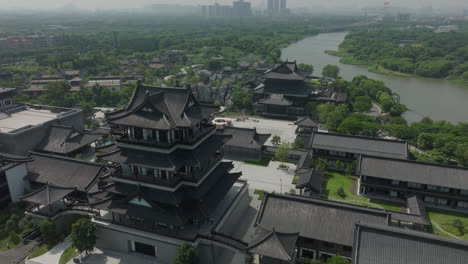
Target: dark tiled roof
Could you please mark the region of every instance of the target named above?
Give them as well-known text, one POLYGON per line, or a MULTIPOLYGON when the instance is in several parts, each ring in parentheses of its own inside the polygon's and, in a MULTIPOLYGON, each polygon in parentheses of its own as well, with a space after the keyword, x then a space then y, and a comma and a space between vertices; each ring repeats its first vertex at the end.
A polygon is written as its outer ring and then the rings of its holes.
POLYGON ((408 158, 408 147, 406 141, 388 140, 386 139, 367 137, 327 133, 321 132, 314 132, 309 143, 309 147, 315 149, 320 149, 344 152, 384 157, 404 159, 408 158))
POLYGON ((218 111, 219 107, 211 105, 207 105, 197 102, 189 88, 170 88, 147 86, 139 84, 137 87, 130 103, 125 109, 119 110, 106 115, 109 123, 115 124, 132 126, 145 128, 166 130, 177 127, 190 127, 218 111))
POLYGON ((16 88, 8 88, 0 87, 0 94, 7 93, 14 91, 16 91, 16 88))
POLYGON ((354 241, 354 224, 361 221, 382 225, 387 225, 390 218, 390 213, 379 210, 347 204, 299 196, 285 195, 281 195, 266 193, 257 219, 257 223, 267 228, 274 228, 280 232, 284 232, 288 233, 299 232, 301 237, 304 237, 342 245, 352 246, 354 241))
POLYGON ((299 155, 300 156, 299 161, 296 167, 296 172, 303 172, 311 169, 312 167, 312 161, 313 155, 312 151, 306 151, 308 152, 302 151, 301 151, 299 155))
POLYGON ((373 157, 363 156, 360 161, 358 168, 358 172, 362 175, 380 178, 425 184, 460 189, 468 189, 468 168, 459 167, 405 160, 394 159, 373 157))
POLYGON ((226 146, 230 146, 242 148, 253 149, 261 149, 265 143, 272 134, 261 134, 257 133, 256 129, 233 127, 226 127, 220 132, 224 135, 229 135, 233 137, 224 145, 226 146))
POLYGON ((276 105, 289 106, 293 105, 293 102, 290 100, 284 97, 284 95, 280 94, 271 94, 266 98, 262 99, 258 101, 259 104, 276 105))
POLYGON ((54 186, 55 185, 46 184, 41 188, 21 197, 21 200, 37 204, 44 205, 49 205, 63 198, 74 191, 76 188, 70 188, 54 186))
POLYGON ((87 133, 79 132, 75 130, 72 126, 53 125, 47 135, 37 149, 37 150, 59 154, 67 154, 77 150, 101 138, 102 135, 87 133))
POLYGON ((314 189, 319 195, 317 196, 320 196, 322 189, 323 180, 324 176, 322 171, 319 171, 314 169, 310 169, 310 170, 303 172, 298 175, 298 180, 296 186, 296 188, 307 188, 314 189))
POLYGON ((296 125, 304 127, 313 128, 318 128, 318 124, 309 117, 307 116, 305 117, 299 117, 295 124, 296 125))
POLYGON ((248 251, 251 253, 269 257, 280 260, 287 261, 291 261, 294 256, 296 243, 299 237, 299 233, 284 233, 276 232, 275 229, 271 230, 266 229, 261 226, 257 226, 257 228, 253 238, 248 247, 248 251))
POLYGON ((283 94, 289 96, 304 97, 308 97, 312 92, 314 88, 314 84, 306 81, 294 82, 279 80, 267 80, 260 84, 252 91, 257 94, 283 94))
POLYGON ((0 160, 11 162, 28 162, 34 160, 30 157, 27 157, 15 155, 14 154, 4 153, 0 152, 0 160))
POLYGON ((108 153, 112 153, 117 151, 119 150, 118 146, 114 143, 111 144, 103 146, 97 147, 95 149, 96 152, 108 153))
POLYGON ((31 181, 45 184, 48 183, 58 186, 67 187, 74 187, 81 191, 86 191, 102 172, 103 172, 104 168, 101 164, 92 163, 70 158, 37 153, 31 153, 29 156, 35 160, 28 163, 29 179, 31 181))
POLYGON ((174 170, 186 165, 190 165, 194 166, 199 165, 203 167, 205 162, 206 162, 231 138, 230 136, 214 135, 202 143, 192 151, 178 148, 170 154, 126 148, 120 148, 116 151, 98 156, 100 158, 104 160, 116 163, 140 166, 152 168, 174 170))
POLYGON ((272 69, 258 76, 261 78, 268 79, 296 80, 304 80, 307 74, 307 73, 302 71, 297 68, 296 62, 286 62, 288 61, 280 63, 275 63, 272 68, 272 69))
POLYGON ((468 243, 464 241, 446 238, 439 236, 421 232, 398 228, 378 226, 367 224, 358 224, 356 227, 355 245, 353 257, 353 264, 398 264, 402 263, 421 264, 433 263, 442 264, 463 264, 467 263, 468 255, 468 243))
POLYGON ((414 195, 413 195, 408 198, 407 199, 407 208, 409 209, 409 213, 414 214, 420 216, 424 219, 428 221, 430 224, 429 220, 423 201, 418 196, 414 195))

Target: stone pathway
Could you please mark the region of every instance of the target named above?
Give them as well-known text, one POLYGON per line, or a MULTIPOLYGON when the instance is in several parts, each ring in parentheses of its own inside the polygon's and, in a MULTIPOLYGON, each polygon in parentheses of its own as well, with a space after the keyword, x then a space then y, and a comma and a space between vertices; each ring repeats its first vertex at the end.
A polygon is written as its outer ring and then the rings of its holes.
POLYGON ((38 244, 36 241, 32 241, 24 244, 15 249, 0 253, 0 264, 12 264, 23 263, 24 259, 31 253, 38 244))
POLYGON ((31 259, 28 260, 27 263, 32 264, 58 264, 61 256, 63 252, 71 246, 71 242, 66 239, 62 242, 53 247, 53 248, 44 254, 38 257, 31 259))
MULTIPOLYGON (((79 258, 82 264, 164 264, 160 262, 153 257, 140 254, 136 253, 130 253, 128 254, 105 249, 101 249, 95 248, 89 255, 85 256, 85 254, 80 255, 76 258, 79 258)), ((66 264, 74 264, 73 259, 66 264)))

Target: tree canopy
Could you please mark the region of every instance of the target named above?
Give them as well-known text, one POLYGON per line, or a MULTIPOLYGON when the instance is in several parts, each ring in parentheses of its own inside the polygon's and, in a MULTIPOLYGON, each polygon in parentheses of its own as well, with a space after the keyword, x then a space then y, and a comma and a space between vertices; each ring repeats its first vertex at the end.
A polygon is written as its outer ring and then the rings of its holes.
POLYGON ((178 249, 176 257, 174 261, 174 264, 198 264, 198 257, 193 246, 187 243, 185 243, 178 249))

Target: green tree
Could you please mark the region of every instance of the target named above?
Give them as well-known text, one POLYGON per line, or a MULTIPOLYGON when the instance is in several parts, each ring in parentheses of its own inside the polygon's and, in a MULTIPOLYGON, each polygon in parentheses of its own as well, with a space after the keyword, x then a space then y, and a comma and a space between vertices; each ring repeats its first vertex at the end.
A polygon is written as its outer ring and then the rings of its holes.
POLYGON ((198 257, 193 246, 187 243, 185 243, 178 249, 174 263, 175 264, 198 264, 198 257))
POLYGON ((349 112, 348 107, 345 105, 339 105, 330 113, 328 115, 325 125, 328 129, 332 131, 336 131, 343 120, 348 116, 349 112))
POLYGON ((307 116, 311 116, 311 117, 315 115, 317 112, 317 104, 314 102, 308 102, 304 108, 304 111, 307 116))
POLYGON ((236 88, 232 95, 234 104, 238 109, 251 109, 253 101, 252 100, 252 93, 245 91, 241 88, 236 88))
POLYGON ((351 175, 352 173, 352 165, 350 163, 346 163, 345 172, 346 175, 351 175))
POLYGON ((468 144, 463 144, 465 145, 459 145, 454 153, 455 156, 458 160, 462 166, 468 166, 468 144))
POLYGON ((312 74, 314 69, 313 65, 301 63, 299 65, 298 63, 298 68, 304 71, 305 71, 309 72, 310 76, 312 74))
POLYGON ((304 144, 302 138, 298 137, 297 137, 294 142, 293 145, 293 149, 304 149, 304 144))
POLYGON ((318 158, 317 165, 316 164, 316 169, 322 171, 327 171, 328 169, 328 160, 324 158, 318 158))
POLYGON ((72 228, 70 236, 71 241, 73 246, 80 252, 86 251, 86 255, 90 251, 92 251, 96 243, 97 238, 96 234, 96 230, 94 225, 89 218, 82 218, 72 224, 72 228))
POLYGON ((418 138, 417 143, 418 148, 422 149, 423 150, 430 150, 433 148, 434 138, 431 134, 427 133, 421 133, 418 138))
POLYGON ((48 219, 45 219, 40 222, 39 227, 39 231, 40 229, 41 236, 44 242, 49 245, 55 245, 58 239, 57 236, 56 231, 56 227, 55 223, 48 219))
POLYGON ((342 168, 342 162, 340 160, 336 160, 335 163, 335 167, 337 170, 341 170, 342 168))
POLYGON ((350 264, 350 263, 346 258, 339 256, 341 255, 337 255, 332 257, 327 260, 327 264, 350 264))
POLYGON ((282 165, 284 165, 284 163, 288 158, 290 154, 291 145, 287 142, 284 142, 279 145, 275 153, 275 158, 281 161, 282 165))
POLYGON ((209 61, 207 66, 208 70, 212 71, 216 71, 221 69, 223 66, 222 62, 221 61, 216 59, 213 59, 209 61))
POLYGON ((85 119, 85 123, 89 125, 91 124, 94 118, 94 107, 95 107, 93 103, 82 103, 81 105, 81 109, 83 112, 83 113, 85 119))
POLYGON ((325 66, 324 67, 322 70, 322 75, 323 77, 327 77, 335 79, 338 77, 340 70, 338 66, 329 64, 325 66))
POLYGON ((271 139, 271 141, 272 145, 276 147, 278 147, 280 145, 281 141, 281 140, 280 136, 276 135, 271 139))
POLYGON ((358 96, 360 97, 356 97, 352 102, 353 110, 356 112, 366 112, 370 111, 372 107, 372 103, 370 98, 367 96, 358 96))
POLYGON ((40 104, 56 106, 63 107, 70 107, 73 105, 73 101, 70 101, 71 97, 67 96, 70 92, 71 87, 69 83, 62 81, 64 82, 56 82, 50 83, 46 85, 46 89, 43 94, 38 97, 38 100, 40 104))

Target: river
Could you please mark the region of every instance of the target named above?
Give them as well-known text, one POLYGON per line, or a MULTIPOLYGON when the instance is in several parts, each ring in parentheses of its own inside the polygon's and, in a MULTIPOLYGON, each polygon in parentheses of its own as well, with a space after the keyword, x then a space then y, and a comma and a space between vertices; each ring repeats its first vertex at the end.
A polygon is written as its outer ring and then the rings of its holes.
POLYGON ((339 45, 343 40, 347 33, 345 32, 339 32, 337 33, 326 33, 307 38, 289 46, 282 50, 282 59, 296 60, 299 63, 304 63, 313 65, 314 69, 314 75, 320 75, 322 69, 325 65, 330 64, 338 65, 340 69, 340 76, 347 80, 351 80, 354 76, 361 75, 365 75, 370 78, 384 81, 387 86, 400 95, 400 102, 404 104, 410 109, 403 116, 410 122, 418 121, 424 116, 429 116, 435 120, 448 120, 453 122, 457 122, 461 121, 468 122, 468 87, 461 86, 444 79, 439 79, 419 77, 405 77, 375 74, 368 71, 366 66, 340 64, 339 57, 329 55, 324 53, 325 50, 337 50, 339 45))

